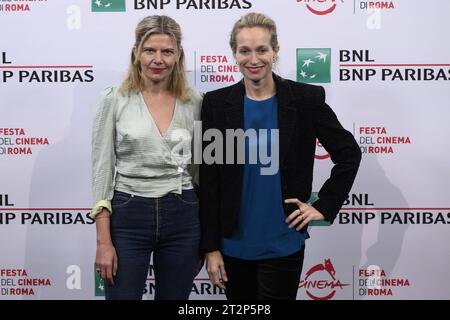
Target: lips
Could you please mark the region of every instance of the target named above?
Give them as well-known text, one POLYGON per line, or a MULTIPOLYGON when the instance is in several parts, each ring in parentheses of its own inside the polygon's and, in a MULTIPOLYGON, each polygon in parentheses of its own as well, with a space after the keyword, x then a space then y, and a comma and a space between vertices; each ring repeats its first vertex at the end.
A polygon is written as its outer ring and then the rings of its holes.
POLYGON ((257 67, 246 67, 247 70, 251 73, 255 74, 259 72, 263 67, 261 66, 257 67))
POLYGON ((162 68, 149 68, 152 73, 159 74, 161 73, 166 69, 162 68))

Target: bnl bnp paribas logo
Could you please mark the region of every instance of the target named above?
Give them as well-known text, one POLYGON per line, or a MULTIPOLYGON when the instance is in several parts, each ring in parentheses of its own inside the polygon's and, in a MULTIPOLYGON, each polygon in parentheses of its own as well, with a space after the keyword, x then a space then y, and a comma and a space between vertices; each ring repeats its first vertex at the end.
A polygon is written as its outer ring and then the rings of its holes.
POLYGON ((126 11, 125 0, 92 0, 91 3, 91 11, 94 12, 124 12, 126 11))
POLYGON ((331 48, 297 48, 297 74, 296 78, 298 82, 311 83, 331 83, 331 48))

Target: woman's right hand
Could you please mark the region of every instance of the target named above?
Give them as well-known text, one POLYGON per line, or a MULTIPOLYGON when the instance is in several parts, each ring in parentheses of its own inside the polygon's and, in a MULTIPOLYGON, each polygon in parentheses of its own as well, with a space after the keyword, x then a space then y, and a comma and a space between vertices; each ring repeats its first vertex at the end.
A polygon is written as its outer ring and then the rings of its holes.
POLYGON ((97 244, 96 257, 95 262, 96 270, 102 279, 113 285, 114 281, 113 277, 116 275, 117 269, 118 260, 116 252, 111 239, 110 230, 110 215, 109 211, 105 207, 96 217, 97 244))
POLYGON ((116 251, 112 243, 98 243, 97 245, 95 265, 97 271, 101 278, 108 282, 110 284, 114 285, 114 278, 112 278, 116 275, 117 269, 117 264, 118 260, 117 256, 116 251))
POLYGON ((217 251, 208 252, 205 257, 206 263, 206 269, 208 273, 211 282, 215 285, 222 289, 225 289, 225 282, 228 281, 221 252, 217 250, 217 251))

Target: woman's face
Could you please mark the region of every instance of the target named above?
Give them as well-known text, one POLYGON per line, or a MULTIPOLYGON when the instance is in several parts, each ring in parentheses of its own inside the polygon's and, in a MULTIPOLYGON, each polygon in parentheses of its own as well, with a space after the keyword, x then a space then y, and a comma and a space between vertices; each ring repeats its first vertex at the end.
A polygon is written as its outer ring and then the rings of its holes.
POLYGON ((168 81, 178 59, 180 59, 175 40, 171 36, 164 34, 154 34, 149 36, 143 44, 141 53, 139 59, 142 72, 145 82, 158 83, 168 81))
POLYGON ((237 47, 236 47, 235 58, 239 66, 241 72, 246 80, 257 82, 266 80, 272 77, 272 70, 275 53, 271 45, 271 37, 269 32, 267 29, 260 27, 253 27, 249 28, 244 28, 239 31, 236 36, 237 47))

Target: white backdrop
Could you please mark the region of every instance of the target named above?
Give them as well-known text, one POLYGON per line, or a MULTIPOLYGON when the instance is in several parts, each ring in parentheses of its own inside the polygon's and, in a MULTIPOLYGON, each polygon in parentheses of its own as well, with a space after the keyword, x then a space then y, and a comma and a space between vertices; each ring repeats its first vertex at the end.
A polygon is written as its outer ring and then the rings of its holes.
MULTIPOLYGON (((281 50, 277 73, 289 79, 316 82, 326 88, 328 102, 346 128, 353 132, 363 151, 361 168, 349 198, 333 226, 311 226, 304 266, 297 299, 449 299, 450 237, 448 230, 450 222, 449 118, 450 114, 450 46, 448 42, 450 2, 446 0, 402 0, 386 1, 330 0, 326 1, 274 0, 166 0, 156 1, 124 0, 78 1, 72 0, 16 1, 0 1, 0 185, 0 299, 102 299, 102 284, 94 275, 95 241, 95 225, 87 216, 92 204, 90 166, 90 141, 92 117, 99 93, 106 86, 119 84, 128 65, 136 23, 146 15, 168 14, 181 24, 190 84, 202 92, 229 85, 240 79, 227 41, 233 24, 240 16, 252 11, 266 13, 277 22, 281 50), (327 54, 325 61, 318 59, 318 52, 327 54), (310 66, 303 62, 308 58, 314 60, 310 66)), ((224 294, 210 285, 203 269, 195 281, 191 299, 225 299, 224 294)), ((315 169, 314 191, 318 191, 333 165, 319 144, 315 169)), ((153 297, 153 275, 150 268, 146 299, 153 297)))

